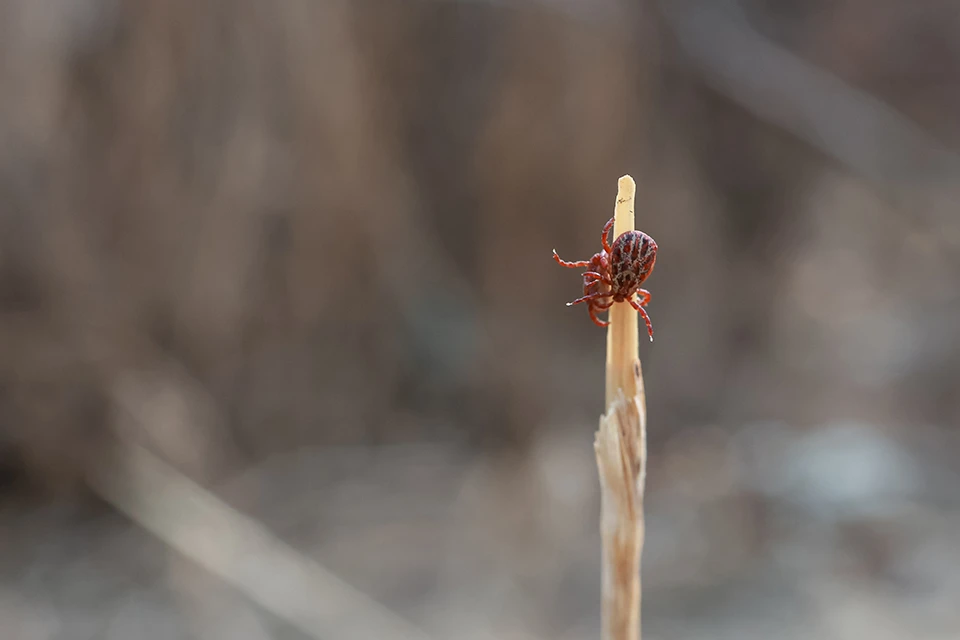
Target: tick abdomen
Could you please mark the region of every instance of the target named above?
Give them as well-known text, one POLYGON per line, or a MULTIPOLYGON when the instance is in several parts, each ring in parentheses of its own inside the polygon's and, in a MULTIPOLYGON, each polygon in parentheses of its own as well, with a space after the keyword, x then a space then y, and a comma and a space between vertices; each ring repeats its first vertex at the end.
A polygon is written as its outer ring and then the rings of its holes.
POLYGON ((648 277, 654 266, 656 258, 657 246, 654 240, 643 232, 634 230, 623 233, 614 241, 610 258, 611 277, 613 282, 613 295, 617 301, 628 299, 639 287, 642 282, 648 277))

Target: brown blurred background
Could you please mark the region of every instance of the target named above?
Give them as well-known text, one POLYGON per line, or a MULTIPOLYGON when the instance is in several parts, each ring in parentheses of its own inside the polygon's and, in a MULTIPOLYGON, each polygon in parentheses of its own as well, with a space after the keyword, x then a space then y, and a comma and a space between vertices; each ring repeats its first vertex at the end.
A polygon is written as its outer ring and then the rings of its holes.
MULTIPOLYGON (((591 444, 602 402, 604 333, 563 303, 579 294, 579 277, 553 264, 550 249, 569 259, 590 257, 613 207, 617 178, 629 172, 638 182, 637 221, 660 245, 657 270, 648 281, 656 343, 642 346, 650 417, 644 638, 955 638, 960 636, 960 395, 960 218, 955 211, 960 181, 960 8, 953 2, 734 0, 489 0, 277 0, 0 0, 0 622, 3 639, 370 638, 363 611, 379 603, 436 639, 599 637, 598 494, 591 444), (354 608, 307 631, 196 562, 123 510, 99 477, 126 489, 132 450, 150 452, 346 583, 354 608)), ((148 488, 132 495, 145 510, 159 494, 148 488)), ((162 521, 178 527, 176 500, 162 521)))

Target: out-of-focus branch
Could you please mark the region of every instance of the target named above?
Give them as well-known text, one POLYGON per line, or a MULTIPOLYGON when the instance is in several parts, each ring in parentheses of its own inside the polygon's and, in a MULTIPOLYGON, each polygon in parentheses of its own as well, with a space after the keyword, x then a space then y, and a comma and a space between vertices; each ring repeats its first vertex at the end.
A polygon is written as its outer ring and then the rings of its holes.
POLYGON ((270 534, 263 526, 231 508, 216 497, 138 445, 122 443, 119 468, 93 477, 90 483, 102 496, 163 542, 242 592, 259 605, 314 638, 429 640, 427 635, 270 534))
POLYGON ((841 163, 849 170, 878 185, 898 184, 902 186, 922 181, 932 184, 954 181, 960 176, 960 155, 946 148, 903 115, 873 96, 818 68, 761 35, 751 26, 736 0, 659 0, 659 6, 667 26, 674 32, 685 51, 702 70, 707 83, 760 118, 783 128, 841 163))

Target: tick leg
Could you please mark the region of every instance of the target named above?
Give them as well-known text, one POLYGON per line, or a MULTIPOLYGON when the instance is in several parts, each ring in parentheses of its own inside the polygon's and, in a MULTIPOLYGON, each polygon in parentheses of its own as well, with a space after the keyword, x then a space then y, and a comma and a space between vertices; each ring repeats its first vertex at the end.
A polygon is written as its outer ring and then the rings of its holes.
POLYGON ((594 282, 597 281, 602 282, 605 284, 612 286, 612 282, 609 277, 593 271, 587 271, 583 275, 585 282, 589 279, 589 280, 594 282))
POLYGON ((603 297, 608 297, 612 294, 600 292, 587 295, 573 301, 566 303, 567 306, 571 306, 585 302, 593 301, 603 297))
POLYGON ((555 250, 553 250, 553 257, 556 262, 562 266, 569 268, 579 268, 586 267, 590 266, 590 261, 581 261, 571 262, 565 261, 560 258, 555 250))
POLYGON ((638 301, 641 306, 647 305, 651 299, 651 295, 649 291, 642 289, 638 289, 637 293, 638 301))
POLYGON ((588 309, 590 317, 594 323, 601 328, 609 326, 609 322, 601 320, 596 316, 596 311, 597 307, 591 304, 588 309))
MULTIPOLYGON (((643 318, 646 324, 650 341, 653 342, 653 331, 651 321, 648 314, 638 301, 630 299, 630 304, 643 318)), ((647 299, 649 299, 649 294, 647 294, 647 299)))
POLYGON ((602 231, 602 245, 605 250, 608 254, 612 253, 612 249, 608 241, 608 235, 611 229, 614 225, 615 218, 611 217, 605 225, 602 231))

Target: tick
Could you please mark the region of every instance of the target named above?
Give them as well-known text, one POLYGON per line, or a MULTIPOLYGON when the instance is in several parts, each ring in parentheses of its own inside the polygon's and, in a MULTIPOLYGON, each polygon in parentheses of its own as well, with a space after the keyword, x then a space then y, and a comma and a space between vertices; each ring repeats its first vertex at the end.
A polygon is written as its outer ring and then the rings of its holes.
POLYGON ((586 303, 591 320, 598 326, 605 327, 610 323, 597 317, 597 313, 608 309, 616 302, 628 302, 644 319, 650 340, 654 341, 651 321, 644 307, 650 301, 651 293, 639 287, 650 275, 656 262, 657 244, 649 235, 637 230, 626 231, 617 237, 610 246, 608 236, 614 224, 612 217, 603 228, 601 239, 602 249, 589 260, 570 262, 562 260, 554 249, 553 258, 559 265, 570 268, 587 268, 583 275, 583 296, 567 304, 567 306, 586 303))

